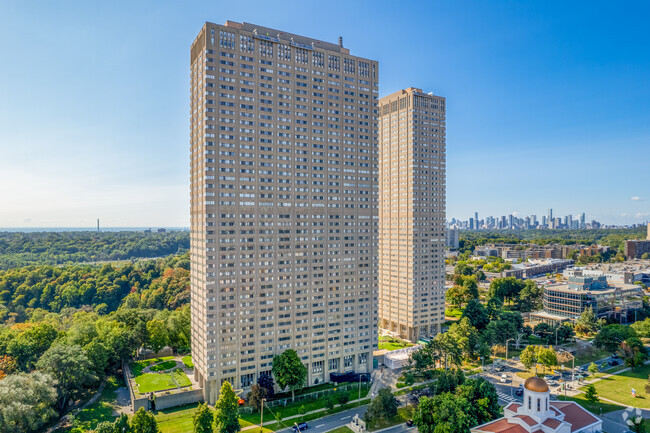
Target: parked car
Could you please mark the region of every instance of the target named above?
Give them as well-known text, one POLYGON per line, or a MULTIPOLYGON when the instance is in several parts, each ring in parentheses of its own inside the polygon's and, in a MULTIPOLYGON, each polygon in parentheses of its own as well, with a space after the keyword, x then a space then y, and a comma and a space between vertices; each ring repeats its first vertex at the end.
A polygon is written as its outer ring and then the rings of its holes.
POLYGON ((305 430, 309 428, 308 424, 305 422, 301 422, 303 423, 299 423, 296 427, 295 423, 292 427, 293 432, 297 432, 305 430))
POLYGON ((518 388, 515 392, 516 395, 518 396, 522 396, 523 394, 523 390, 522 388, 518 388))
POLYGON ((619 364, 619 362, 614 359, 612 359, 607 363, 611 366, 614 366, 619 364))
POLYGON ((406 424, 408 427, 412 427, 414 424, 413 420, 412 419, 408 419, 406 422, 406 424))
POLYGON ((617 354, 616 353, 612 353, 611 356, 611 358, 616 359, 618 359, 619 358, 617 354))

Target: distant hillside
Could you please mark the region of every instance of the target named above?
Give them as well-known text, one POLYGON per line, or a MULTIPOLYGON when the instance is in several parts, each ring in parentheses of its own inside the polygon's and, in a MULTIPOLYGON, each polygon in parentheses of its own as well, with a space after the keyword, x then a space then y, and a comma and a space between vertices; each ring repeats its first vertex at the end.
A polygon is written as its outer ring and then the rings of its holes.
POLYGON ((160 257, 181 253, 189 250, 189 232, 185 231, 162 233, 126 232, 70 232, 0 233, 0 270, 37 264, 42 265, 54 265, 160 257))

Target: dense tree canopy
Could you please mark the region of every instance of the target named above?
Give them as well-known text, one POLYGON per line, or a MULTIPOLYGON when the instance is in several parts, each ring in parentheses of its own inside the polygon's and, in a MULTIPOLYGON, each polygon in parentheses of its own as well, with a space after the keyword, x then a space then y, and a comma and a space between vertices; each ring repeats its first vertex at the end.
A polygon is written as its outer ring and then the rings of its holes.
POLYGON ((55 265, 103 261, 128 260, 143 258, 162 257, 187 251, 189 247, 189 231, 176 231, 165 233, 148 233, 131 231, 119 232, 52 232, 16 233, 0 232, 0 270, 36 264, 40 265, 44 264, 55 265))

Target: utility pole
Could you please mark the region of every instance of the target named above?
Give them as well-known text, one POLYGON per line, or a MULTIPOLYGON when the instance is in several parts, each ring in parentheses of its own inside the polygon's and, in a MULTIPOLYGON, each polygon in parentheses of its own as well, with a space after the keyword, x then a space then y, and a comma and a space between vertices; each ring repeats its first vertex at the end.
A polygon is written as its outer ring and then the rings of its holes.
POLYGON ((263 398, 261 400, 261 414, 260 429, 260 433, 264 432, 263 431, 263 417, 264 407, 264 403, 266 400, 267 399, 263 398))

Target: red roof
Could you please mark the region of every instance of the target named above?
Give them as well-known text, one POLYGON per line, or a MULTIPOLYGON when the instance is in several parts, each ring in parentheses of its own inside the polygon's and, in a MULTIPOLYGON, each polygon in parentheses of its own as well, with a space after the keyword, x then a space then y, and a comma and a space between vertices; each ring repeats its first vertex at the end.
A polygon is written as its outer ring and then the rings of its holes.
POLYGON ((562 424, 562 422, 556 419, 551 418, 544 420, 543 425, 544 425, 553 429, 555 429, 562 424))
POLYGON ((529 416, 525 415, 518 415, 513 418, 518 418, 520 419, 530 426, 534 426, 538 424, 534 419, 529 416))
POLYGON ((574 402, 563 402, 555 401, 550 403, 552 408, 553 406, 565 414, 564 421, 570 423, 572 432, 579 430, 600 420, 583 408, 578 404, 574 402))
POLYGON ((491 422, 474 428, 477 430, 488 432, 503 433, 529 433, 522 425, 512 423, 508 423, 507 418, 501 418, 491 422))

